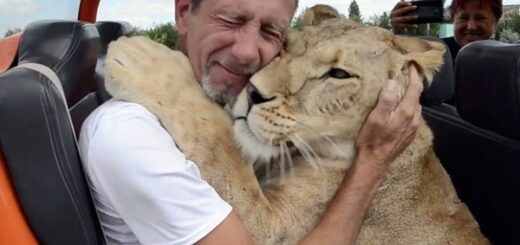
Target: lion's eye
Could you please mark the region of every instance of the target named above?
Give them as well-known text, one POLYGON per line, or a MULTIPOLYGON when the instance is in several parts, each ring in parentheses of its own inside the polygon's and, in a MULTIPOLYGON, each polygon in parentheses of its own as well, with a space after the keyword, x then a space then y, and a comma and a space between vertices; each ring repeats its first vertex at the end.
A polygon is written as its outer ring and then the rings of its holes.
POLYGON ((346 71, 342 69, 336 68, 331 68, 328 72, 323 75, 322 78, 326 78, 330 77, 338 79, 346 79, 358 76, 353 75, 346 71))
POLYGON ((351 76, 349 73, 341 69, 333 68, 329 71, 329 76, 335 78, 339 79, 343 79, 350 78, 351 76))

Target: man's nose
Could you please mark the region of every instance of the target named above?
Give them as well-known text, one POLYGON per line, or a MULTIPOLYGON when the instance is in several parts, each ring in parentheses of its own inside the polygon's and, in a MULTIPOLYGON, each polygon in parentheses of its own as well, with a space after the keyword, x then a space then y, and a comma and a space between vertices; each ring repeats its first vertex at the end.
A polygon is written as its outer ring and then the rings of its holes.
POLYGON ((258 31, 253 28, 247 28, 236 35, 234 44, 232 48, 232 53, 242 65, 260 65, 260 54, 259 39, 259 35, 258 31))

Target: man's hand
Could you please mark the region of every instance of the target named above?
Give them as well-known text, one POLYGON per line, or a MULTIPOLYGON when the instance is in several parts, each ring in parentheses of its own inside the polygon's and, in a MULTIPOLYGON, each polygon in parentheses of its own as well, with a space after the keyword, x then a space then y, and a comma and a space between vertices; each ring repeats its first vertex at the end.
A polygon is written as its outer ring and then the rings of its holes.
POLYGON ((410 21, 416 20, 419 17, 415 15, 411 16, 406 16, 406 14, 416 9, 417 7, 416 5, 412 5, 410 2, 400 1, 395 5, 390 14, 390 20, 393 32, 396 34, 401 34, 407 31, 408 29, 417 27, 416 25, 410 24, 410 21))
POLYGON ((318 224, 300 244, 355 244, 362 225, 363 219, 380 183, 384 180, 384 175, 389 165, 412 141, 417 131, 421 116, 421 107, 418 102, 422 89, 422 80, 414 66, 411 66, 408 74, 410 83, 404 96, 400 103, 400 88, 395 81, 388 82, 381 92, 377 104, 367 118, 361 129, 356 142, 357 150, 356 159, 347 172, 345 177, 335 196, 329 205, 328 209, 318 224))
POLYGON ((378 102, 376 106, 369 115, 361 129, 356 142, 357 152, 360 156, 372 159, 376 166, 386 170, 387 166, 399 155, 401 154, 414 138, 420 122, 421 116, 421 107, 419 103, 419 98, 423 88, 421 77, 414 66, 410 66, 408 75, 410 83, 402 100, 400 102, 400 86, 394 81, 389 81, 382 90, 379 96, 378 102))

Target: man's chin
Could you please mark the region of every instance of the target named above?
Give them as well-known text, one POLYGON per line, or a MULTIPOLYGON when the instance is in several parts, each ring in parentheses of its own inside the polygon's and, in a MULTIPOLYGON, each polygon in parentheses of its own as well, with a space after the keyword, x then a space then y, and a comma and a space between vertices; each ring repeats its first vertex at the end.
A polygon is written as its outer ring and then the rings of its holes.
POLYGON ((234 91, 224 86, 220 87, 215 86, 209 77, 210 76, 204 76, 201 83, 202 83, 202 87, 205 93, 214 101, 222 106, 227 105, 231 106, 235 103, 236 99, 238 93, 234 93, 234 91))

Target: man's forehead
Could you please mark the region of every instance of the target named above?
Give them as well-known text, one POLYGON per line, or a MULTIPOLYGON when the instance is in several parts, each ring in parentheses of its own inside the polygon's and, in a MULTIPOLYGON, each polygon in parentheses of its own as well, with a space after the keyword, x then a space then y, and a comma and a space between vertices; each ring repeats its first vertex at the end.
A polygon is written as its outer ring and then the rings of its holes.
MULTIPOLYGON (((215 14, 220 14, 225 15, 231 17, 239 18, 243 18, 249 20, 255 18, 259 18, 263 24, 269 24, 279 28, 287 28, 292 17, 292 12, 288 12, 286 16, 279 14, 284 12, 283 11, 277 12, 269 11, 269 7, 268 9, 262 8, 262 0, 255 3, 248 3, 248 1, 242 1, 242 4, 237 4, 236 2, 224 3, 213 10, 215 14)), ((256 1, 258 0, 251 0, 256 1)))

